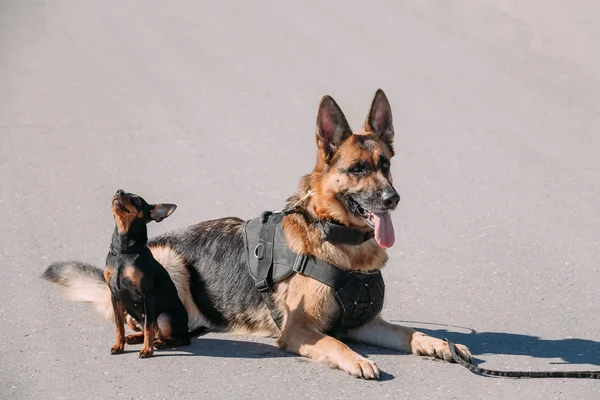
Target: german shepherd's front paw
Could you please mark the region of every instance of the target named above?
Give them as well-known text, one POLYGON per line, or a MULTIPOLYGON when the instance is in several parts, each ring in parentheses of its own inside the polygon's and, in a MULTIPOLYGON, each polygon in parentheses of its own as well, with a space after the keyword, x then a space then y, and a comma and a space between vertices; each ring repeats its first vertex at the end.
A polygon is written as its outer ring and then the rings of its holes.
MULTIPOLYGON (((454 362, 453 358, 450 352, 448 345, 446 341, 429 336, 420 332, 416 332, 413 336, 411 343, 411 346, 413 354, 424 356, 430 356, 448 361, 449 362, 454 362)), ((465 346, 460 344, 456 344, 457 352, 466 360, 470 361, 472 358, 470 350, 465 346)))
POLYGON ((124 351, 124 344, 116 344, 111 347, 111 355, 120 354, 122 354, 124 351))
POLYGON ((142 349, 139 354, 139 359, 148 358, 152 356, 154 351, 153 347, 149 347, 151 348, 142 348, 142 349))
MULTIPOLYGON (((454 345, 456 346, 457 351, 462 358, 470 362, 472 361, 472 355, 469 349, 465 345, 459 344, 454 345)), ((446 344, 444 356, 444 359, 452 363, 456 362, 455 361, 451 355, 448 346, 446 342, 443 342, 446 344)))
POLYGON ((155 340, 154 343, 154 347, 157 349, 165 349, 169 347, 167 343, 165 341, 161 340, 155 340))
POLYGON ((375 363, 363 357, 359 356, 350 362, 342 364, 338 367, 351 375, 358 378, 367 379, 379 379, 380 375, 380 371, 375 363))

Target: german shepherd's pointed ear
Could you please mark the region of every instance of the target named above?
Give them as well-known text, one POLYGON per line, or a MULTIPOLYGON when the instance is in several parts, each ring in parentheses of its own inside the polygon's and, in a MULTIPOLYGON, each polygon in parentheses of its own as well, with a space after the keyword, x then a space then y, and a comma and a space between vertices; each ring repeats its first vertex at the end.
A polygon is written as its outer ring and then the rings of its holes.
POLYGON ((394 135, 393 121, 392 116, 391 107, 386 95, 381 89, 378 89, 375 94, 365 125, 366 130, 374 133, 391 148, 393 143, 394 135))
POLYGON ((157 222, 161 222, 162 220, 166 218, 174 212, 177 207, 175 204, 155 204, 151 209, 149 214, 151 219, 157 222))
POLYGON ((326 95, 321 100, 319 107, 317 119, 317 130, 316 134, 318 147, 322 150, 325 161, 330 161, 342 142, 353 134, 351 129, 342 111, 332 97, 326 95))

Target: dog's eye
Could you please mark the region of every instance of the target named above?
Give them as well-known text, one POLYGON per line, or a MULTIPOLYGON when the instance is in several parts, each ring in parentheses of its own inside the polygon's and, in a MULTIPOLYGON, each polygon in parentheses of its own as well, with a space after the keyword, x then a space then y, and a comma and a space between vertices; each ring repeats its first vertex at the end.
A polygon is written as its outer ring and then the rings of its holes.
POLYGON ((357 164, 355 165, 349 169, 349 172, 353 174, 362 174, 365 170, 364 165, 362 164, 357 164))
POLYGON ((389 171, 390 165, 389 161, 386 159, 382 159, 380 163, 380 168, 383 173, 387 173, 389 171))

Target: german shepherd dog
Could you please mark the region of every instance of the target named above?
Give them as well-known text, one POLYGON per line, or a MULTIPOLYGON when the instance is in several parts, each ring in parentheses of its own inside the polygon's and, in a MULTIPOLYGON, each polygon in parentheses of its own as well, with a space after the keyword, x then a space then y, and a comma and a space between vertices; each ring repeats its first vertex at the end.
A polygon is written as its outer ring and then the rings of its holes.
MULTIPOLYGON (((169 232, 150 240, 148 246, 156 260, 164 266, 175 283, 180 297, 188 313, 190 331, 203 325, 213 329, 218 328, 241 334, 255 334, 276 338, 279 348, 310 358, 364 379, 378 379, 381 372, 374 362, 359 355, 341 341, 324 333, 330 331, 339 319, 341 312, 330 287, 300 273, 293 274, 273 287, 273 303, 283 317, 281 330, 274 322, 267 305, 248 271, 248 261, 245 251, 242 219, 230 217, 205 222, 169 232)), ((316 164, 312 172, 301 178, 298 193, 287 200, 287 207, 301 211, 283 216, 283 228, 288 245, 295 253, 311 255, 346 271, 370 271, 382 269, 388 260, 386 249, 394 244, 394 231, 389 213, 397 206, 399 197, 392 184, 390 161, 394 153, 393 147, 394 131, 390 104, 383 90, 377 90, 364 125, 359 131, 353 133, 343 113, 333 98, 324 95, 318 109, 316 135, 318 151, 316 164), (335 244, 324 240, 317 225, 318 221, 332 221, 361 231, 374 233, 374 238, 357 245, 335 244)), ((419 355, 435 357, 449 361, 453 359, 446 342, 406 327, 390 323, 378 315, 367 323, 347 333, 348 339, 419 355)), ((72 300, 92 302, 106 316, 112 318, 111 296, 100 269, 78 262, 60 262, 50 266, 44 274, 44 278, 64 286, 67 297, 72 300)), ((465 346, 457 345, 458 352, 468 361, 472 355, 465 346)))

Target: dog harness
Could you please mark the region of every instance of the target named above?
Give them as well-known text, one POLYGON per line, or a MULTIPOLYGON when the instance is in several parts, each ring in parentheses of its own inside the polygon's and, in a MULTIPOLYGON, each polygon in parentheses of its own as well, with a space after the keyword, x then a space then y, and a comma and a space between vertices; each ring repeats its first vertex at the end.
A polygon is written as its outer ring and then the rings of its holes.
MULTIPOLYGON (((266 210, 260 217, 245 222, 243 227, 244 239, 250 274, 254 280, 256 289, 261 293, 275 323, 281 330, 283 317, 275 305, 272 297, 274 285, 296 273, 311 277, 332 288, 341 312, 341 316, 330 333, 337 336, 343 336, 349 331, 365 324, 379 314, 383 306, 385 288, 383 279, 380 271, 363 272, 342 270, 335 266, 308 254, 298 254, 292 251, 287 243, 283 229, 282 219, 288 212, 284 211, 275 213, 266 210)), ((366 233, 330 222, 321 222, 319 225, 324 239, 333 243, 359 244, 372 238, 372 233, 366 233)))

